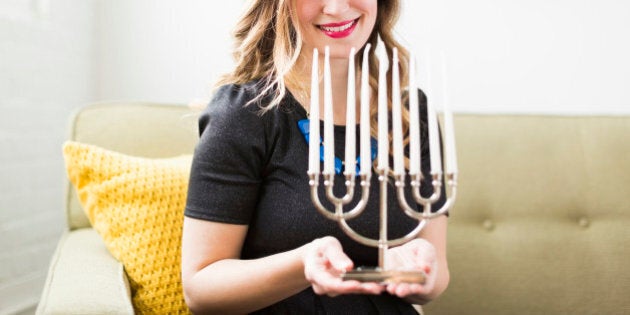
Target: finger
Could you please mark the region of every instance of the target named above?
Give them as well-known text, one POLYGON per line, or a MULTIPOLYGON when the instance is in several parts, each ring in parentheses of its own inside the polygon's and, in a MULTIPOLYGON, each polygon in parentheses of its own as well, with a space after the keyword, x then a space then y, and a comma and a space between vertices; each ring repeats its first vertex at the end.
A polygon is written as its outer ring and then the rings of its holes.
POLYGON ((353 263, 351 259, 346 255, 340 247, 330 246, 325 249, 324 254, 330 265, 334 269, 340 272, 344 272, 353 269, 353 263))
POLYGON ((328 285, 335 284, 341 280, 335 275, 331 274, 329 270, 321 269, 311 273, 311 281, 321 285, 328 285))
POLYGON ((384 288, 380 285, 376 283, 363 283, 356 281, 341 281, 336 283, 327 283, 323 285, 314 285, 313 288, 316 293, 321 294, 325 294, 329 296, 335 296, 345 294, 368 294, 377 295, 383 292, 384 288))
POLYGON ((396 289, 398 286, 397 284, 393 283, 392 284, 388 284, 386 287, 386 290, 389 294, 394 295, 395 295, 396 289))
POLYGON ((354 280, 344 281, 339 277, 331 273, 330 270, 319 270, 309 273, 308 279, 311 283, 316 293, 321 294, 327 294, 331 296, 341 294, 355 293, 364 294, 380 294, 384 290, 382 286, 376 283, 363 283, 354 280))
POLYGON ((326 294, 331 296, 339 294, 346 289, 338 278, 330 277, 324 274, 316 275, 316 276, 312 284, 315 293, 320 294, 326 294))
POLYGON ((329 281, 317 284, 313 286, 315 292, 319 294, 325 294, 329 296, 336 296, 342 294, 347 294, 352 293, 361 292, 361 284, 357 282, 351 282, 338 280, 336 281, 329 281))
POLYGON ((329 265, 334 269, 341 272, 349 270, 353 268, 353 263, 350 259, 344 252, 340 242, 336 238, 329 236, 318 239, 313 242, 313 246, 315 247, 317 255, 324 258, 329 265))
POLYGON ((304 271, 306 279, 310 282, 321 281, 323 280, 317 280, 328 275, 326 264, 327 264, 326 259, 322 257, 312 257, 305 260, 305 267, 304 271))
POLYGON ((339 276, 332 273, 330 269, 326 270, 321 270, 313 273, 312 283, 319 286, 326 293, 331 292, 344 293, 355 290, 361 290, 361 283, 357 281, 343 281, 339 276))
POLYGON ((312 287, 313 290, 316 294, 321 295, 329 293, 325 290, 325 288, 319 285, 315 284, 313 284, 312 287))
POLYGON ((429 293, 428 292, 427 287, 424 286, 419 284, 411 284, 409 287, 410 292, 408 293, 411 294, 417 294, 421 295, 429 293))
POLYGON ((384 289, 383 286, 373 283, 368 284, 348 285, 342 284, 334 291, 340 294, 366 294, 377 295, 382 293, 384 289))
POLYGON ((410 293, 410 289, 408 284, 403 283, 399 285, 398 285, 395 291, 395 295, 396 295, 399 297, 405 297, 409 295, 410 293))
POLYGON ((369 283, 363 283, 361 284, 361 288, 364 294, 377 294, 375 295, 382 293, 384 289, 384 286, 380 284, 371 282, 369 283))
POLYGON ((426 288, 423 285, 415 283, 411 284, 407 283, 394 283, 387 285, 386 290, 389 294, 394 295, 401 297, 405 297, 410 295, 419 294, 426 294, 427 292, 426 288))

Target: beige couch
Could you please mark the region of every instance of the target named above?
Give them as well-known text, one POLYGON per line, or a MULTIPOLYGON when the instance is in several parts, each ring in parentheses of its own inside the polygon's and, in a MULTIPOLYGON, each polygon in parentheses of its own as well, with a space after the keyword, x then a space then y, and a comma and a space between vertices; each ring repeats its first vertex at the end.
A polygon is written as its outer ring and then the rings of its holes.
MULTIPOLYGON (((37 311, 38 314, 133 314, 129 284, 122 264, 115 260, 106 249, 101 238, 91 226, 81 207, 75 192, 68 180, 65 199, 66 206, 64 210, 67 221, 67 228, 52 259, 48 276, 37 311)), ((170 157, 192 152, 197 139, 196 116, 185 106, 151 104, 141 103, 108 103, 88 106, 76 112, 70 120, 69 139, 81 142, 95 144, 102 147, 131 155, 157 158, 162 157, 170 157)))
MULTIPOLYGON (((427 314, 630 314, 630 212, 630 117, 577 117, 478 115, 457 115, 455 123, 461 174, 458 200, 449 220, 449 261, 452 278, 449 288, 443 297, 424 307, 427 314)), ((84 215, 73 190, 68 188, 66 198, 67 229, 52 260, 49 274, 38 310, 38 314, 133 314, 129 287, 123 266, 110 255, 84 215)), ((124 104, 99 104, 85 107, 72 118, 69 138, 129 154, 150 157, 167 157, 192 152, 197 137, 195 116, 184 106, 128 103, 124 104)))

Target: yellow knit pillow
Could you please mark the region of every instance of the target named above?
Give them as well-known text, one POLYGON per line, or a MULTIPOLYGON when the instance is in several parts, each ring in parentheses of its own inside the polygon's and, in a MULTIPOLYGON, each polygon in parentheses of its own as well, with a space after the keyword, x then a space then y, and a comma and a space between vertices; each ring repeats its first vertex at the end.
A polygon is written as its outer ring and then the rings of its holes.
POLYGON ((180 274, 182 222, 191 160, 190 155, 171 158, 153 159, 129 156, 91 145, 74 142, 65 142, 63 150, 68 176, 77 191, 81 203, 92 225, 103 239, 106 246, 113 256, 122 263, 129 278, 135 311, 140 314, 185 314, 189 312, 184 301, 180 274))

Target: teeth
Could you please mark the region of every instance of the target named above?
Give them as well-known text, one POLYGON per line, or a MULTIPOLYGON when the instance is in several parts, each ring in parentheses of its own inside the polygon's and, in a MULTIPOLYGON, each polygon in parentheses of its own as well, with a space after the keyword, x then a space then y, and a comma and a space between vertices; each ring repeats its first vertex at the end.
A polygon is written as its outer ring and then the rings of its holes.
POLYGON ((341 32, 349 28, 353 25, 354 21, 352 21, 348 23, 348 24, 336 27, 332 27, 320 26, 321 29, 328 32, 341 32))

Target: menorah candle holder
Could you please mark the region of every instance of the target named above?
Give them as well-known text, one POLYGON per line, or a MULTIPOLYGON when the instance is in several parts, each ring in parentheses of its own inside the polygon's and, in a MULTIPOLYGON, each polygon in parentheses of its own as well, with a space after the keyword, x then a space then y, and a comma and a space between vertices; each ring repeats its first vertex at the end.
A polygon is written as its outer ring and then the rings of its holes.
MULTIPOLYGON (((313 53, 309 134, 309 174, 312 201, 318 211, 327 218, 336 221, 344 232, 352 239, 364 245, 378 248, 378 268, 356 269, 342 275, 342 279, 387 283, 424 283, 426 277, 422 271, 391 270, 387 265, 386 254, 388 248, 401 245, 415 239, 430 220, 446 213, 454 205, 457 183, 457 167, 452 115, 444 103, 444 140, 446 171, 442 173, 442 159, 440 150, 437 114, 432 106, 428 105, 427 112, 433 193, 429 196, 422 196, 420 189, 422 181, 418 97, 415 82, 414 59, 410 57, 409 86, 409 111, 410 115, 409 138, 409 168, 405 168, 404 161, 399 70, 397 49, 393 48, 392 69, 392 129, 393 173, 389 166, 389 141, 386 73, 389 67, 389 60, 383 43, 380 39, 375 52, 379 61, 378 92, 378 157, 376 171, 379 182, 379 239, 364 237, 348 225, 347 221, 358 217, 366 207, 370 191, 370 181, 372 174, 370 123, 369 115, 370 93, 368 81, 370 43, 363 50, 360 98, 360 156, 365 157, 360 162, 360 201, 350 210, 344 212, 343 207, 353 201, 357 171, 355 159, 356 153, 356 137, 355 128, 346 128, 345 157, 346 167, 344 171, 346 191, 344 196, 336 196, 333 191, 335 173, 334 162, 334 141, 324 141, 324 167, 320 174, 320 156, 319 91, 319 65, 317 48, 313 53), (387 222, 388 212, 387 185, 390 178, 394 178, 395 190, 400 207, 406 215, 418 221, 417 226, 404 236, 396 239, 388 239, 387 222), (413 201, 422 206, 422 211, 417 211, 409 205, 405 196, 405 178, 409 175, 413 201), (330 210, 323 206, 318 193, 321 173, 323 177, 326 197, 335 208, 330 210), (446 202, 434 212, 432 207, 440 199, 444 179, 447 187, 446 202)), ((333 139, 333 114, 329 51, 326 46, 324 66, 324 139, 333 139)), ((354 61, 355 49, 351 50, 349 58, 346 126, 356 126, 356 93, 354 61)))

